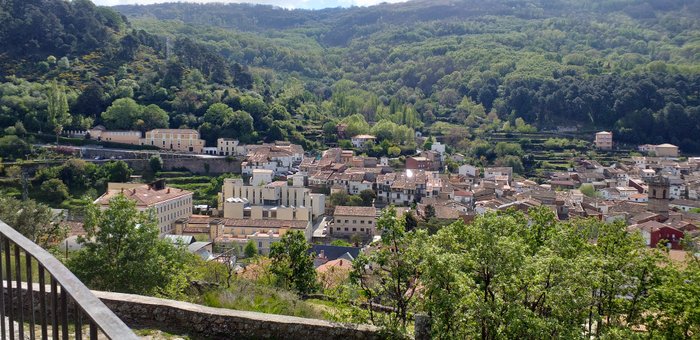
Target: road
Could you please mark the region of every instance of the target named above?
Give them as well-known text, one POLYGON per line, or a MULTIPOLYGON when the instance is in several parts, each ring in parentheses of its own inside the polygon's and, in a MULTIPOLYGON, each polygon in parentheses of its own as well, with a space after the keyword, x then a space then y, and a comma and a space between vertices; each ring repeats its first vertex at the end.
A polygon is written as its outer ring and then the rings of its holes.
POLYGON ((314 228, 313 237, 314 239, 319 238, 325 238, 327 235, 327 229, 328 223, 332 221, 332 217, 327 216, 323 216, 318 222, 314 224, 314 228))
MULTIPOLYGON (((225 156, 203 154, 183 153, 173 152, 166 150, 144 150, 130 149, 108 148, 102 147, 80 146, 59 145, 59 147, 68 147, 83 151, 87 150, 96 151, 102 151, 120 153, 124 153, 141 154, 149 156, 156 154, 178 157, 187 157, 209 159, 225 158, 225 156)), ((54 147, 57 145, 47 144, 34 144, 34 146, 46 148, 47 147, 54 147)))

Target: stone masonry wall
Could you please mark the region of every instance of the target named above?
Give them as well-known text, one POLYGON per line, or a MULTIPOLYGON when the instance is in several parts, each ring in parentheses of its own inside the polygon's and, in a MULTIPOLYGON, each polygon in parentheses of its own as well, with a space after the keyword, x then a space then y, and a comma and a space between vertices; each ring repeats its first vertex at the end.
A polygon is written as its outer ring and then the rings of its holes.
POLYGON ((342 324, 319 320, 208 307, 189 303, 143 296, 117 293, 100 292, 94 291, 97 296, 130 327, 151 327, 163 330, 182 331, 193 333, 212 339, 301 339, 305 340, 318 339, 382 339, 378 328, 368 325, 342 324))
MULTIPOLYGON (((138 295, 96 291, 91 291, 130 328, 144 327, 179 333, 187 333, 196 338, 217 339, 290 339, 311 340, 315 339, 344 340, 384 339, 378 327, 367 325, 345 324, 313 319, 208 307, 190 303, 138 295)), ((4 292, 6 313, 12 305, 15 314, 19 313, 16 286, 13 290, 15 294, 11 305, 5 286, 4 292)), ((24 283, 22 288, 24 316, 29 316, 31 305, 28 292, 24 283)), ((39 285, 34 284, 34 315, 39 321, 39 285)), ((69 320, 73 321, 73 301, 69 299, 69 320)), ((46 301, 50 304, 50 286, 46 286, 46 301)), ((52 320, 51 308, 48 308, 47 320, 52 320)))

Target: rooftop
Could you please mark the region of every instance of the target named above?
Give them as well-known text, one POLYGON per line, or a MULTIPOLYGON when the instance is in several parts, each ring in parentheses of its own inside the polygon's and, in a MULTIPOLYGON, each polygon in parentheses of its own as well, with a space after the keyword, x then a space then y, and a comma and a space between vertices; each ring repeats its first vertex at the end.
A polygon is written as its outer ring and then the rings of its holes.
POLYGON ((192 192, 182 189, 167 187, 161 190, 157 190, 151 186, 144 184, 144 185, 132 188, 111 189, 97 199, 95 203, 99 205, 108 205, 110 200, 120 194, 131 200, 137 201, 136 202, 137 207, 151 207, 159 203, 194 194, 192 192))
POLYGON ((375 217, 377 214, 377 209, 373 207, 344 206, 336 206, 334 213, 334 216, 356 216, 375 217))

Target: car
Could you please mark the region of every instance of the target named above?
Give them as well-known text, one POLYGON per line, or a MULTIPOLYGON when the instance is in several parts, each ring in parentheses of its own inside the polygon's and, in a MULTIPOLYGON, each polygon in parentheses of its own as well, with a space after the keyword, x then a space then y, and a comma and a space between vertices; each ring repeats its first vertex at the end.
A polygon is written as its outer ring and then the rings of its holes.
POLYGON ((102 158, 100 156, 96 156, 95 158, 94 156, 94 160, 99 160, 102 158))

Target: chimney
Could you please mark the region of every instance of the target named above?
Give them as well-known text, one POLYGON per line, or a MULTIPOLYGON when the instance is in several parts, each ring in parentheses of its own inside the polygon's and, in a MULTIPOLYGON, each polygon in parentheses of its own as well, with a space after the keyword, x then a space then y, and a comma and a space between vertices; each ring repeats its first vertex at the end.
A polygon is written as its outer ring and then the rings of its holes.
POLYGON ((170 188, 168 188, 167 193, 170 194, 170 188))
POLYGON ((125 193, 124 192, 124 188, 121 188, 121 194, 125 193))
POLYGON ((340 259, 339 264, 341 267, 343 265, 343 261, 344 260, 340 259))

